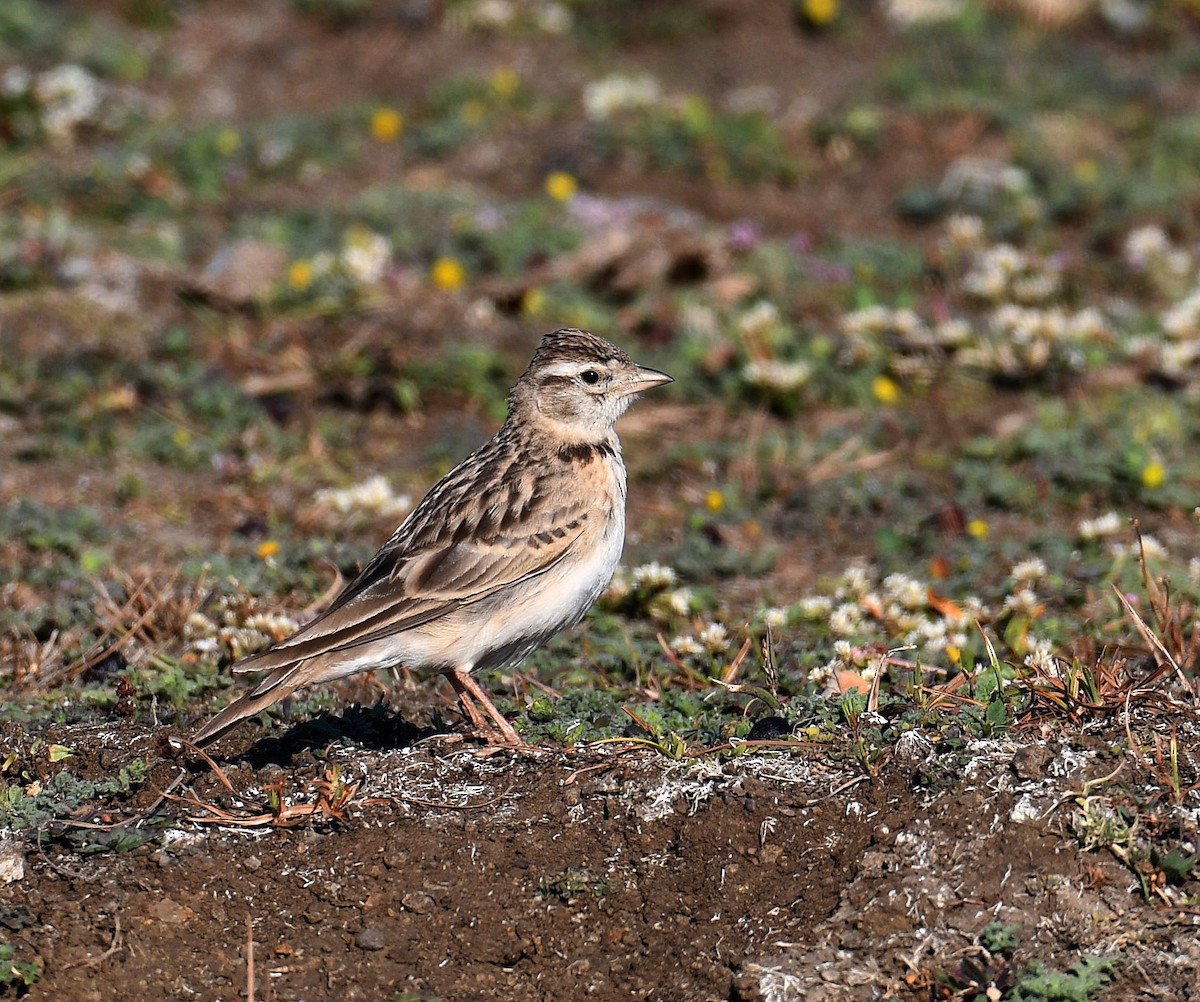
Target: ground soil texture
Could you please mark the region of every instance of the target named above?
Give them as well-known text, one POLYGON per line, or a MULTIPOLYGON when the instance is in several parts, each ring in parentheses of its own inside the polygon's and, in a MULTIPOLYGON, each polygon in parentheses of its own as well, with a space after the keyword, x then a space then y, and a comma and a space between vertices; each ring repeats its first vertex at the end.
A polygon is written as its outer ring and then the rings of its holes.
MULTIPOLYGON (((139 998, 232 1000, 246 997, 251 939, 257 999, 390 998, 498 999, 853 999, 931 996, 930 978, 979 956, 978 935, 990 921, 1013 923, 1032 936, 1023 953, 1066 968, 1083 953, 1104 955, 1119 945, 1126 963, 1105 999, 1196 999, 1200 951, 1193 926, 1140 901, 1128 870, 1109 857, 1080 853, 1065 807, 1112 763, 1102 755, 1048 742, 977 742, 966 757, 942 756, 915 740, 875 775, 831 772, 820 756, 759 754, 681 763, 641 750, 495 752, 454 737, 422 736, 379 709, 300 728, 285 739, 242 740, 219 763, 235 794, 199 759, 162 758, 129 815, 162 787, 177 795, 157 847, 88 858, 52 842, 22 846, 27 876, 6 889, 0 915, 11 940, 37 953, 46 973, 29 998, 88 1000, 139 998), (207 805, 250 819, 273 783, 290 804, 313 803, 310 784, 334 771, 363 783, 337 819, 309 819, 295 828, 199 824, 207 805)), ((63 734, 97 772, 132 753, 152 756, 157 737, 142 732, 75 728, 63 734)))
MULTIPOLYGON (((108 775, 135 756, 158 762, 150 782, 133 803, 107 805, 98 825, 137 815, 162 788, 193 801, 168 801, 161 841, 126 853, 84 857, 51 840, 12 842, 5 851, 23 862, 24 876, 0 889, 0 926, 22 957, 36 957, 44 973, 27 997, 68 1002, 109 999, 234 1000, 248 995, 252 953, 256 999, 490 999, 835 1000, 937 996, 929 978, 978 955, 977 936, 994 919, 1024 929, 1026 955, 1066 968, 1082 954, 1120 952, 1126 960, 1104 999, 1200 1000, 1200 957, 1194 917, 1145 903, 1129 870, 1107 855, 1082 853, 1065 817, 1084 782, 1112 772, 1102 750, 1120 735, 1098 734, 1094 753, 1033 733, 1008 743, 979 743, 966 758, 916 745, 869 773, 832 771, 822 749, 677 763, 648 751, 500 752, 352 714, 336 730, 258 743, 250 730, 225 741, 217 758, 236 794, 199 758, 163 757, 159 736, 139 726, 49 728, 44 736, 75 751, 78 774, 108 775), (300 803, 332 768, 362 785, 337 816, 293 827, 198 823, 206 803, 249 816, 274 782, 300 803)), ((220 112, 246 116, 339 104, 352 91, 384 98, 411 88, 443 61, 497 60, 505 54, 469 51, 474 42, 413 35, 389 21, 350 33, 296 20, 282 3, 239 14, 233 4, 190 7, 180 17, 181 92, 198 119, 220 112)), ((801 227, 850 233, 893 228, 892 200, 911 178, 938 178, 953 151, 912 145, 868 175, 811 179, 819 198, 747 193, 734 186, 671 184, 669 196, 721 220, 751 214, 781 233, 801 227)), ((861 65, 798 34, 782 4, 759 4, 763 17, 736 17, 704 53, 643 52, 667 76, 701 89, 727 85, 752 63, 761 77, 836 89, 861 65)), ((538 156, 503 148, 471 180, 496 187, 529 187, 560 157, 568 138, 544 135, 538 156)), ((601 192, 646 191, 646 181, 594 174, 586 180, 601 192)), ((563 75, 569 68, 547 49, 539 72, 563 75)), ((882 40, 863 34, 863 67, 882 40)))

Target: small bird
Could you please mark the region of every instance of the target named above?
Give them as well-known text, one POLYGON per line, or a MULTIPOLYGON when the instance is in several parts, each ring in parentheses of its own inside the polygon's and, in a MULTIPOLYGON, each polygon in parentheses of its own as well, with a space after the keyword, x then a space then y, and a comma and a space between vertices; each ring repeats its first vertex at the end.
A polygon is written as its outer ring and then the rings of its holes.
POLYGON ((283 641, 232 666, 235 673, 267 672, 255 686, 212 717, 193 736, 197 744, 205 743, 299 689, 366 671, 401 665, 419 671, 445 673, 472 725, 508 746, 522 743, 514 729, 474 680, 471 672, 512 668, 559 631, 578 622, 608 584, 622 553, 625 530, 626 472, 614 424, 639 392, 673 381, 667 374, 636 364, 626 352, 594 334, 575 328, 545 334, 529 365, 509 394, 507 418, 497 433, 445 476, 410 514, 380 550, 322 614, 283 641))

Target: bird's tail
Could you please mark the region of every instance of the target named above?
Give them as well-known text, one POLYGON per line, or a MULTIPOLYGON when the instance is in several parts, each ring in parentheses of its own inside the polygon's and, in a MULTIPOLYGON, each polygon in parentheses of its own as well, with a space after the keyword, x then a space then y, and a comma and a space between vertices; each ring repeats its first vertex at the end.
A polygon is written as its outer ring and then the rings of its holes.
POLYGON ((298 664, 289 664, 276 669, 259 681, 255 687, 232 702, 216 714, 194 733, 192 740, 197 745, 206 744, 244 720, 266 709, 308 683, 298 664))

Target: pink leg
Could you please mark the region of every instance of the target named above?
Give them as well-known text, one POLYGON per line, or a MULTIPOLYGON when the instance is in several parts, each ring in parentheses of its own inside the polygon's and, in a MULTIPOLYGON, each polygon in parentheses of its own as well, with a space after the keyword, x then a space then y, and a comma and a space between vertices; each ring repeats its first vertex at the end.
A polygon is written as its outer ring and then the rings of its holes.
POLYGON ((524 743, 513 727, 494 705, 488 696, 478 685, 469 672, 457 669, 447 674, 447 678, 459 697, 460 705, 477 730, 497 732, 504 739, 497 743, 513 746, 520 746, 524 743), (491 718, 490 722, 479 714, 480 708, 491 718))

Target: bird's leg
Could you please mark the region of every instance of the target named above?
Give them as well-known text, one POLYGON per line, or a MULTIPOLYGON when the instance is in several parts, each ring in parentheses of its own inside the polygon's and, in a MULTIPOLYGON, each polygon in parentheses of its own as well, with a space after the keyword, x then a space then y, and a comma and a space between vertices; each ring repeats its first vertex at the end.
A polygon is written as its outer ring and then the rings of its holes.
POLYGON ((454 668, 446 677, 458 695, 461 706, 473 725, 480 730, 491 730, 499 733, 503 740, 499 743, 518 747, 524 743, 513 727, 494 705, 488 696, 477 684, 469 671, 454 668), (479 715, 480 708, 491 718, 491 723, 479 715))
POLYGON ((490 722, 481 714, 467 687, 463 685, 463 677, 456 671, 450 671, 446 676, 457 696, 462 710, 476 730, 483 731, 492 729, 490 722))

